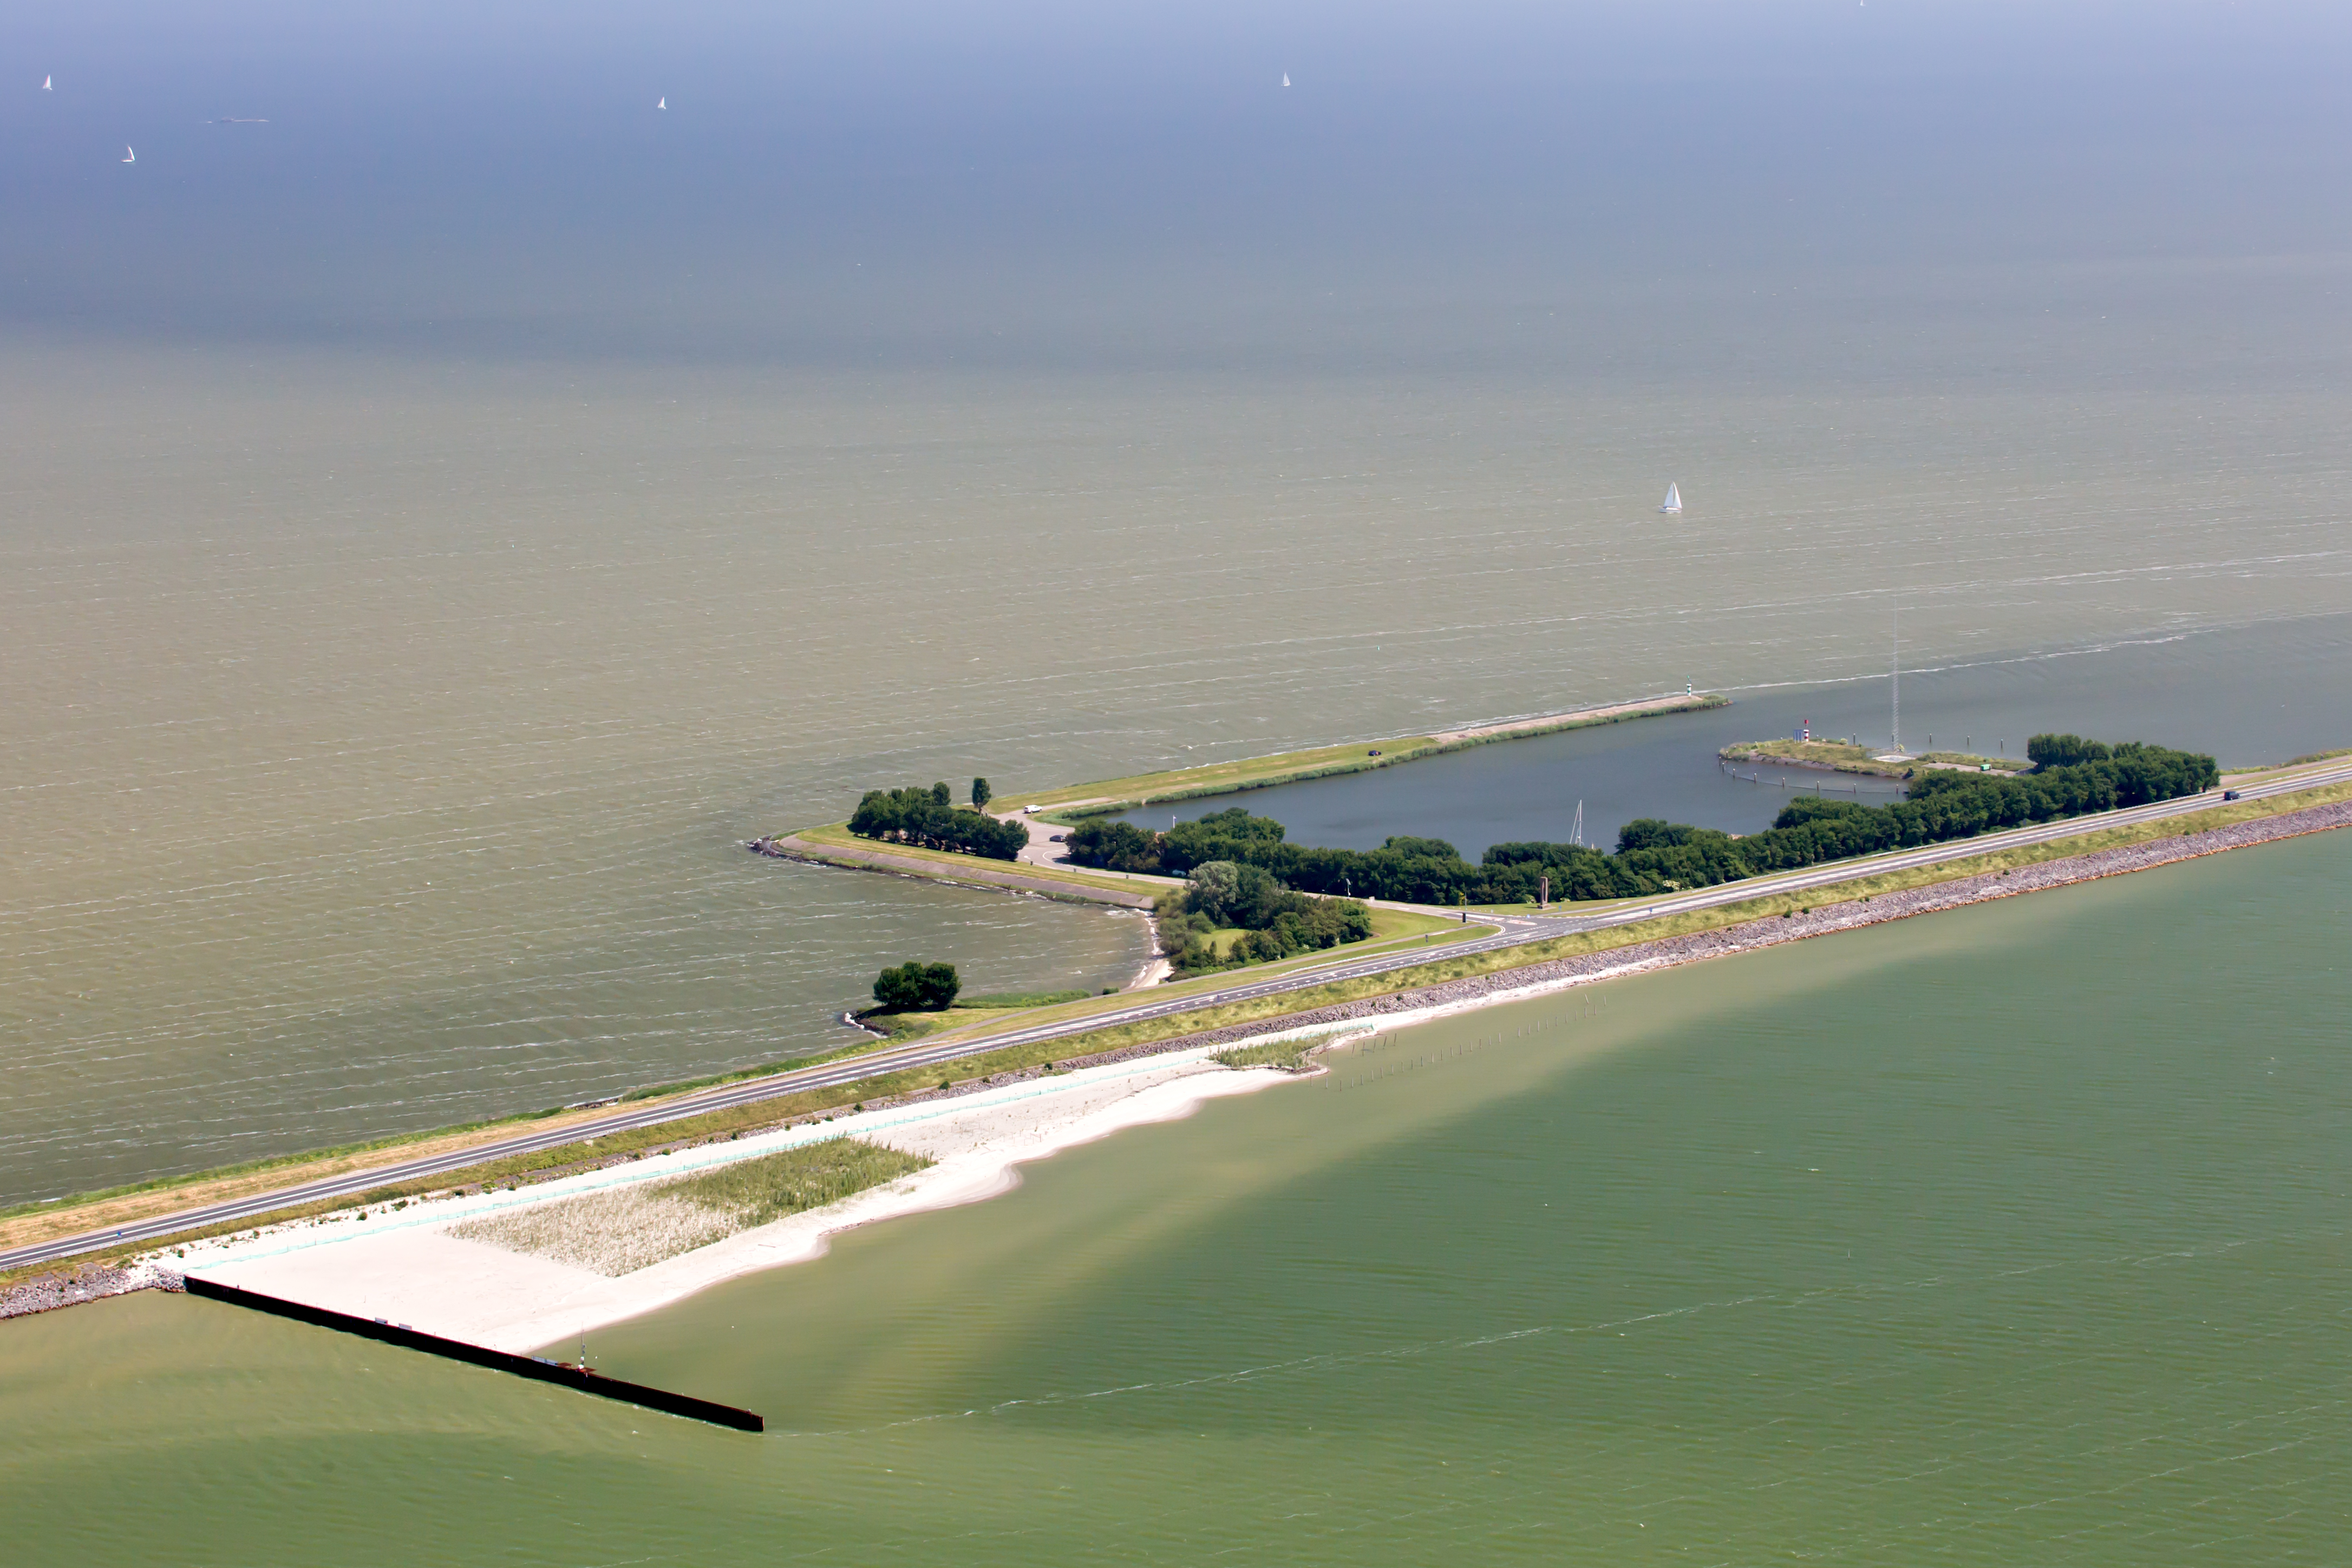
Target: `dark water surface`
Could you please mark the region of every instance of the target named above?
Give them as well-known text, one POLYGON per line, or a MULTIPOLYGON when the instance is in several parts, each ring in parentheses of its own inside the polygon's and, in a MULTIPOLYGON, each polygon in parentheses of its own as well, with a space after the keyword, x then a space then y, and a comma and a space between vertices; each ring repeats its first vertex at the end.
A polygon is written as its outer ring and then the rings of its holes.
POLYGON ((1757 1563, 1816 1558, 1870 1563, 2326 1563, 2352 1534, 2352 1345, 2340 1319, 2352 1288, 2352 1079, 2346 1047, 2352 835, 2338 833, 1633 980, 1410 1030, 1321 1080, 1231 1102, 1053 1159, 1006 1198, 850 1235, 825 1261, 745 1279, 590 1342, 605 1369, 764 1410, 769 1436, 735 1436, 186 1300, 146 1296, 1 1325, 0 1535, 31 1561, 226 1564, 761 1563, 1055 1565, 1231 1560, 1314 1564, 1757 1563))
MULTIPOLYGON (((1727 775, 1717 756, 1725 744, 1791 735, 1808 721, 1816 737, 1854 737, 1874 748, 1891 744, 1890 680, 1883 679, 1731 689, 1732 707, 1496 743, 1389 769, 1129 812, 1122 819, 1157 829, 1238 805, 1285 823, 1292 843, 1370 849, 1395 834, 1445 838, 1474 860, 1493 842, 1568 839, 1581 801, 1585 841, 1607 849, 1626 820, 1653 816, 1747 834, 1767 827, 1791 793, 1822 784, 1866 801, 1899 798, 1899 784, 1747 765, 1727 775)), ((2352 617, 2326 616, 1912 671, 1901 676, 1902 731, 1907 745, 2021 756, 2028 735, 2047 730, 2144 741, 2215 753, 2226 768, 2271 763, 2352 742, 2352 617)))

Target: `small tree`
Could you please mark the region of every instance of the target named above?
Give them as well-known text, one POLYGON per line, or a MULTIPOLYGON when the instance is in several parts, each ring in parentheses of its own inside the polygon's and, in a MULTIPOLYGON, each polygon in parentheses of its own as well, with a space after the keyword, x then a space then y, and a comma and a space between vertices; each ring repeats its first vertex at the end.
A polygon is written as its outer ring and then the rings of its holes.
POLYGON ((985 777, 976 777, 972 780, 971 795, 972 806, 984 810, 992 797, 992 790, 985 777))
POLYGON ((949 785, 943 781, 934 783, 931 792, 934 800, 940 808, 947 808, 952 806, 952 795, 949 785))

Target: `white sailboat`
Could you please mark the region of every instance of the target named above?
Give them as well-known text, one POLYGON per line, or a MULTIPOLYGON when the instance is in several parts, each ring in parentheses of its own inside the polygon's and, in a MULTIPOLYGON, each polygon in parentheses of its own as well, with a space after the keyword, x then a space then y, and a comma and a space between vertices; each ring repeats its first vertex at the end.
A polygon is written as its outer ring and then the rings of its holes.
POLYGON ((135 151, 126 146, 126 157, 121 162, 127 164, 135 163, 135 151))
POLYGON ((53 91, 53 75, 45 75, 42 90, 47 91, 53 91))
POLYGON ((666 95, 657 100, 657 110, 666 110, 667 107, 666 95))
POLYGON ((1671 481, 1664 501, 1659 509, 1660 512, 1665 514, 1680 514, 1684 510, 1678 489, 1678 484, 1671 481))
POLYGON ((1282 78, 1282 86, 1286 89, 1292 85, 1289 77, 1286 71, 1282 78))

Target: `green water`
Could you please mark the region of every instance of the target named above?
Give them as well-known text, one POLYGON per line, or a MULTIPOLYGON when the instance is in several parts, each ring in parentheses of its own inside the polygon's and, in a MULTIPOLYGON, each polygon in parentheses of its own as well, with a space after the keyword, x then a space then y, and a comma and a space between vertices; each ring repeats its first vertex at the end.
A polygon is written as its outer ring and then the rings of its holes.
POLYGON ((605 1369, 762 1409, 766 1437, 725 1434, 178 1299, 146 1296, 1 1326, 0 1532, 35 1562, 518 1563, 1744 1563, 2336 1562, 2352 1531, 2352 1267, 2345 941, 2352 836, 2336 834, 1629 981, 1413 1030, 1321 1081, 1215 1106, 1055 1159, 1005 1199, 851 1236, 824 1262, 740 1281, 590 1342, 605 1369))

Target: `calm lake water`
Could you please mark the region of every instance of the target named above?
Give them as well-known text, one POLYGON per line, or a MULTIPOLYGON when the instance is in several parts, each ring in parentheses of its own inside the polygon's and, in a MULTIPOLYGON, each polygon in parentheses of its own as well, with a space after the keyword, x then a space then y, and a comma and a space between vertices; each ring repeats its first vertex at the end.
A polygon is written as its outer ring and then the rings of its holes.
MULTIPOLYGON (((1727 775, 1717 754, 1726 744, 1791 735, 1809 721, 1815 736, 1852 737, 1876 748, 1891 743, 1890 681, 1885 679, 1728 690, 1732 707, 1493 744, 1386 770, 1129 812, 1122 818, 1155 829, 1237 805, 1285 823, 1290 842, 1370 849, 1396 833, 1445 838, 1474 860, 1493 842, 1569 839, 1580 802, 1586 842, 1610 848, 1625 821, 1649 816, 1748 834, 1768 826, 1792 793, 1822 787, 1869 803, 1900 798, 1900 784, 1748 765, 1727 775)), ((1903 731, 1910 745, 2021 756, 2027 735, 2050 731, 2140 740, 2216 754, 2225 768, 2285 761, 2320 744, 2313 736, 2352 736, 2352 619, 2331 616, 1906 672, 1902 676, 1903 731)))
POLYGON ((27 1560, 241 1564, 840 1561, 1024 1565, 1244 1559, 1285 1563, 1863 1562, 2298 1563, 2334 1561, 2352 1527, 2352 1352, 2339 1314, 2352 1284, 2347 940, 2352 835, 2336 834, 1633 980, 1412 1030, 1335 1073, 1059 1156, 1000 1201, 854 1234, 822 1262, 744 1279, 589 1342, 605 1369, 761 1408, 772 1430, 754 1439, 626 1410, 183 1299, 145 1296, 1 1325, 0 1527, 27 1560))

